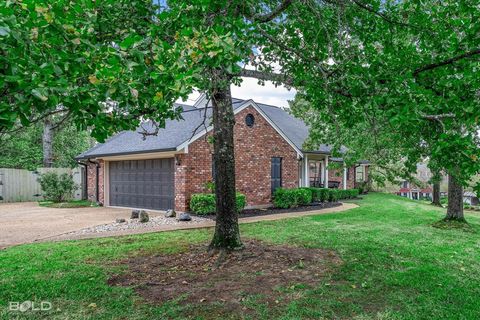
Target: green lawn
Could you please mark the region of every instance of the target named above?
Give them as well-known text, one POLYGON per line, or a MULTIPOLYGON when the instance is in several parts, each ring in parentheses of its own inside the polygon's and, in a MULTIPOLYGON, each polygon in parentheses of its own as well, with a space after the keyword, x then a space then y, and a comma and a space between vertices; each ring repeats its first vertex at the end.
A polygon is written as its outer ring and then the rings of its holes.
POLYGON ((94 202, 86 200, 69 200, 71 201, 63 202, 43 201, 39 201, 39 206, 45 207, 56 208, 72 208, 93 207, 98 207, 98 204, 94 202))
MULTIPOLYGON (((343 264, 317 287, 303 291, 296 300, 286 305, 271 307, 255 303, 254 298, 245 300, 246 307, 255 309, 252 318, 261 319, 480 319, 480 214, 466 214, 472 228, 471 232, 434 228, 430 226, 444 215, 440 209, 399 197, 382 194, 371 194, 358 201, 359 208, 343 213, 242 225, 241 230, 244 238, 254 238, 273 243, 286 243, 305 247, 334 249, 340 254, 343 264)), ((111 267, 112 261, 128 256, 162 252, 167 254, 184 250, 191 243, 207 243, 213 230, 191 230, 116 238, 70 242, 25 245, 0 251, 0 315, 2 319, 20 318, 73 319, 184 319, 183 311, 192 309, 180 300, 157 306, 144 303, 131 288, 107 286, 106 281, 110 274, 122 271, 117 267, 111 267), (8 301, 52 301, 53 310, 49 312, 10 313, 6 308, 8 301)), ((198 320, 208 312, 198 310, 198 320)), ((233 313, 232 318, 241 317, 233 313)))

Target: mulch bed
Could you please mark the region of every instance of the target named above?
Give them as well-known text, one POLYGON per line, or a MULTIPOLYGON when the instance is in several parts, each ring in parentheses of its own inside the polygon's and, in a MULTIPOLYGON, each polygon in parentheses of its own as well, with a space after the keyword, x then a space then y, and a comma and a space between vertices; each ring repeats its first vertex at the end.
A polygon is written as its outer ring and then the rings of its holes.
POLYGON ((254 296, 256 303, 264 303, 275 306, 295 299, 300 291, 313 287, 332 273, 334 268, 341 264, 341 260, 335 251, 282 245, 271 245, 255 240, 244 241, 245 249, 228 253, 208 253, 205 246, 193 246, 185 253, 144 256, 139 256, 120 261, 118 264, 127 266, 127 272, 112 276, 108 281, 109 285, 133 287, 136 292, 147 301, 154 304, 159 304, 178 299, 183 303, 193 304, 193 310, 196 306, 221 312, 248 312, 248 307, 244 303, 249 297, 254 296))
MULTIPOLYGON (((300 212, 320 210, 322 209, 336 207, 342 204, 338 202, 326 202, 324 203, 313 203, 309 205, 301 206, 293 208, 289 208, 285 209, 277 208, 253 209, 246 209, 239 213, 239 218, 249 217, 264 216, 277 214, 281 213, 296 212, 300 212)), ((216 216, 214 215, 201 215, 201 217, 207 218, 215 220, 216 216)), ((189 214, 196 216, 193 212, 189 214)))

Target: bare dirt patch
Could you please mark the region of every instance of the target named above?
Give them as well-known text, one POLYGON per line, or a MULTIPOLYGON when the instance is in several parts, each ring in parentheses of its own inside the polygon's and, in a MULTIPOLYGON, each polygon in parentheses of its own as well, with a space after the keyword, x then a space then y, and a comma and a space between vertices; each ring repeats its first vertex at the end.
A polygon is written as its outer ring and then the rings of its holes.
POLYGON ((109 285, 133 286, 138 294, 151 303, 160 304, 180 298, 183 302, 195 305, 199 304, 220 307, 224 310, 237 311, 241 310, 245 312, 247 308, 243 302, 250 297, 255 297, 257 303, 265 303, 269 305, 284 304, 298 296, 298 290, 305 290, 314 286, 332 273, 334 268, 340 264, 341 260, 335 251, 280 245, 270 245, 262 242, 250 240, 245 242, 246 248, 240 251, 233 252, 220 259, 218 254, 208 254, 205 246, 193 246, 186 252, 181 253, 139 257, 123 260, 118 263, 128 266, 127 271, 122 274, 113 276, 109 280, 109 285), (287 293, 288 289, 293 288, 296 294, 287 293))

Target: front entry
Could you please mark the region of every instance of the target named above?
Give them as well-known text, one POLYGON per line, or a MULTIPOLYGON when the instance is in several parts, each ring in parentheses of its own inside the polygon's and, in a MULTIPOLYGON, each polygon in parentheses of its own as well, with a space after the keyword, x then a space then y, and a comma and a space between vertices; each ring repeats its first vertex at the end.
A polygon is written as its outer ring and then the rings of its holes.
POLYGON ((115 206, 144 209, 165 210, 174 208, 174 161, 172 157, 167 159, 136 160, 126 161, 115 161, 109 162, 109 183, 110 187, 109 202, 110 206, 115 206))
POLYGON ((323 187, 322 174, 322 161, 320 160, 310 160, 308 161, 309 171, 308 169, 309 175, 309 186, 312 187, 316 187, 318 188, 323 187))

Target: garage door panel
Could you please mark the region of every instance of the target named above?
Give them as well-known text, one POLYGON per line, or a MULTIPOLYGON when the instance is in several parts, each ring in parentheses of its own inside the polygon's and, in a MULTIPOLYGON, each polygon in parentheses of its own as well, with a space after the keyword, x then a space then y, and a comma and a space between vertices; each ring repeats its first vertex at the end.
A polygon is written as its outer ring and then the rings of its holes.
POLYGON ((173 208, 174 204, 174 164, 173 159, 154 159, 152 160, 142 160, 120 161, 110 162, 109 166, 110 196, 110 205, 128 207, 163 210, 173 208))

